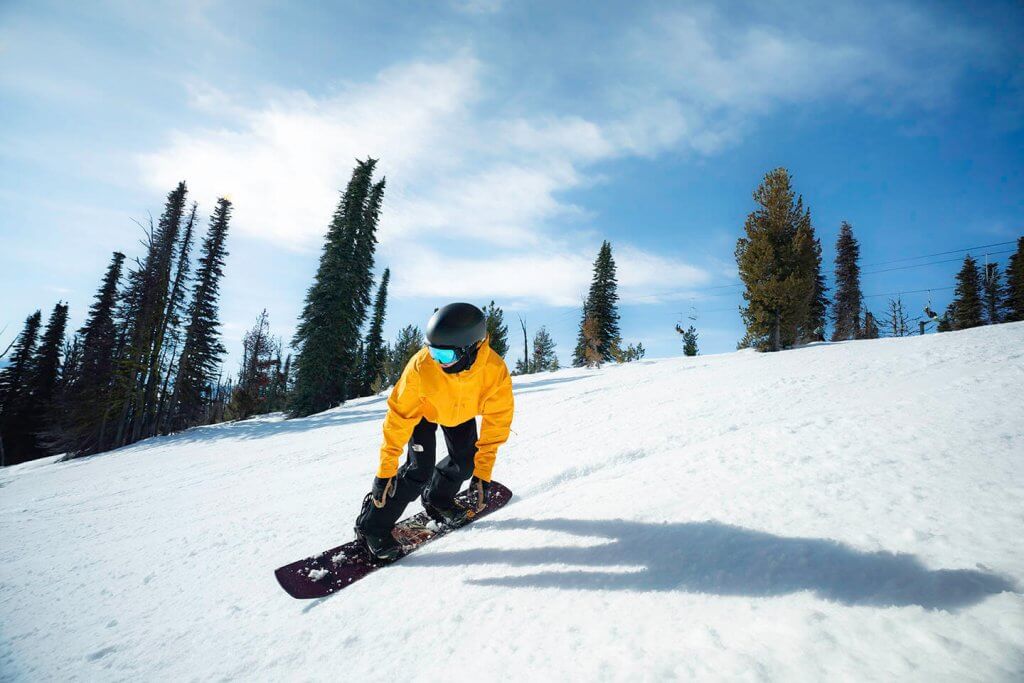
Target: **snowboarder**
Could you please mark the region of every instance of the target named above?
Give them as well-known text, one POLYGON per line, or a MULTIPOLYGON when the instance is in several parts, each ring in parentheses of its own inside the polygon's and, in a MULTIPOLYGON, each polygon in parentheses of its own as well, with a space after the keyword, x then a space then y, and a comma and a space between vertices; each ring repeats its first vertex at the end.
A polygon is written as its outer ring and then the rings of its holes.
POLYGON ((396 559, 403 549, 390 532, 408 504, 420 496, 426 512, 438 523, 450 523, 467 514, 454 500, 463 482, 470 478, 471 502, 478 511, 486 507, 497 448, 508 439, 514 409, 511 379, 505 361, 488 346, 485 314, 469 303, 453 303, 436 310, 426 327, 427 345, 410 359, 389 397, 378 470, 371 491, 365 497, 355 525, 356 535, 377 559, 396 559), (435 465, 437 425, 441 426, 449 455, 435 465), (405 463, 399 469, 398 462, 405 443, 409 447, 405 463), (483 417, 478 437, 476 419, 478 415, 483 417))

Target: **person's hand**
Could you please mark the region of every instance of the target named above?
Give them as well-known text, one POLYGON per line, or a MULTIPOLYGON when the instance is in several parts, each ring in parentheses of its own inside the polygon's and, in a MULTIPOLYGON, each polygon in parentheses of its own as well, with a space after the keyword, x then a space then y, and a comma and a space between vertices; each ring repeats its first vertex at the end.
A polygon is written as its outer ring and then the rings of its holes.
POLYGON ((469 491, 469 500, 475 512, 480 512, 486 507, 490 500, 490 481, 485 481, 475 476, 471 480, 469 491))
POLYGON ((374 506, 381 509, 386 503, 388 497, 393 497, 395 493, 397 482, 396 477, 393 476, 388 478, 375 477, 371 491, 371 499, 374 506))

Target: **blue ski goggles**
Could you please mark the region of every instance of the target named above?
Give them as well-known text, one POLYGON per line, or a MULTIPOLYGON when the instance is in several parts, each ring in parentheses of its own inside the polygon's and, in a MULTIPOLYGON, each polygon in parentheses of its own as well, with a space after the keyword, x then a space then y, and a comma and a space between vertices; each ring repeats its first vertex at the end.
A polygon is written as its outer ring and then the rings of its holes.
POLYGON ((447 365, 454 362, 458 356, 456 349, 444 348, 439 348, 431 346, 428 347, 430 355, 439 363, 442 365, 447 365))

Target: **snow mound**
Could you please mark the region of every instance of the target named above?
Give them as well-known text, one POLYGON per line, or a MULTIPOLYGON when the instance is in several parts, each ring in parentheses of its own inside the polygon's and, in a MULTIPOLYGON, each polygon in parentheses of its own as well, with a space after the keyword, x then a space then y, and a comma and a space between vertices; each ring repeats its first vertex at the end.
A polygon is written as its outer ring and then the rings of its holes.
POLYGON ((740 353, 659 360, 517 378, 515 431, 496 462, 495 476, 517 494, 505 509, 322 601, 296 602, 276 586, 274 568, 349 540, 353 518, 374 473, 384 398, 363 399, 303 420, 262 419, 200 428, 87 459, 27 463, 0 471, 0 677, 5 680, 331 679, 352 678, 435 680, 468 671, 481 680, 517 680, 528 674, 571 680, 729 679, 1020 680, 1024 669, 1024 549, 1019 539, 1024 519, 1024 323, 921 337, 815 345, 779 354, 740 353))

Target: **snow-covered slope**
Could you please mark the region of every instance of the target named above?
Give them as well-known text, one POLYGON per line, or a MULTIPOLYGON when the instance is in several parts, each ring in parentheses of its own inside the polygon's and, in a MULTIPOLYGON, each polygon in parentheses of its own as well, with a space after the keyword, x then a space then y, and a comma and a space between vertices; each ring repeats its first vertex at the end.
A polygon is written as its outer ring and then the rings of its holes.
POLYGON ((35 462, 0 472, 0 679, 109 680, 434 680, 455 674, 475 680, 572 680, 733 679, 1020 680, 1024 669, 1024 555, 1024 323, 924 337, 819 345, 770 356, 750 352, 655 361, 517 379, 515 433, 500 453, 494 476, 518 494, 506 509, 323 601, 295 601, 278 588, 274 568, 349 539, 352 519, 374 472, 384 399, 365 399, 304 420, 263 419, 194 430, 77 462, 35 462))

